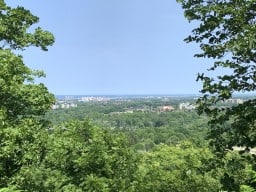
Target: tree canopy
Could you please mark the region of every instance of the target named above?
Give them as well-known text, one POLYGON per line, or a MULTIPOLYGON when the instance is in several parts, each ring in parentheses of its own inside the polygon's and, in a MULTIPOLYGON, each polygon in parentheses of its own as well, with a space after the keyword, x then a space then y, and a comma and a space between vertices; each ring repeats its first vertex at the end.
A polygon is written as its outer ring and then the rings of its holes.
MULTIPOLYGON (((242 152, 249 152, 251 148, 256 147, 256 133, 255 129, 256 125, 256 107, 255 109, 256 99, 251 98, 240 104, 231 106, 221 106, 221 103, 232 98, 234 94, 255 92, 256 88, 256 68, 255 64, 256 60, 256 1, 238 0, 177 0, 182 6, 186 18, 196 26, 185 40, 188 44, 194 42, 200 45, 201 51, 194 57, 207 59, 207 62, 213 61, 207 72, 198 74, 197 80, 203 82, 203 87, 201 91, 202 95, 197 101, 197 109, 199 114, 206 113, 210 118, 209 122, 210 126, 208 133, 208 138, 214 150, 219 157, 224 157, 235 146, 241 146, 245 149, 239 152, 244 155, 242 152)), ((240 166, 242 159, 236 162, 232 159, 233 165, 228 164, 228 169, 223 170, 224 174, 221 181, 225 189, 229 191, 239 191, 239 184, 234 184, 236 179, 229 171, 235 169, 238 174, 244 166, 240 166)), ((240 191, 254 191, 255 185, 252 180, 246 184, 251 186, 240 185, 240 191)), ((252 166, 252 175, 255 175, 255 170, 252 166)), ((255 160, 250 163, 256 164, 255 160)), ((221 164, 215 166, 221 167, 221 164)))
POLYGON ((14 121, 22 118, 35 115, 36 116, 44 114, 50 107, 54 101, 53 95, 49 93, 46 87, 42 84, 34 84, 34 78, 44 76, 43 71, 36 71, 29 68, 23 63, 22 55, 16 55, 18 49, 22 51, 31 46, 41 47, 40 48, 46 51, 48 46, 52 45, 54 42, 54 37, 50 32, 42 30, 40 27, 36 27, 33 31, 32 28, 39 20, 39 18, 35 16, 28 10, 22 7, 10 8, 12 7, 7 6, 3 0, 0 0, 0 65, 1 69, 0 74, 0 110, 5 114, 7 119, 14 121))
POLYGON ((52 34, 37 27, 33 30, 34 25, 40 20, 28 10, 20 6, 15 8, 7 6, 3 0, 0 0, 0 89, 0 163, 0 188, 11 186, 11 178, 18 174, 24 167, 28 167, 32 165, 38 164, 42 161, 47 137, 47 132, 41 117, 51 106, 55 100, 54 96, 50 93, 44 85, 40 83, 38 84, 34 82, 35 78, 44 76, 44 72, 32 70, 24 64, 22 56, 18 54, 30 46, 36 46, 46 51, 48 46, 54 44, 54 38, 52 34))
POLYGON ((0 21, 0 36, 1 48, 3 49, 7 48, 12 49, 18 49, 23 50, 27 47, 32 46, 40 47, 41 49, 46 51, 48 46, 54 44, 54 36, 49 32, 44 30, 39 27, 37 27, 33 30, 30 28, 35 24, 39 22, 39 18, 31 13, 31 12, 23 7, 19 6, 15 8, 11 8, 10 6, 7 6, 4 0, 0 0, 0 11, 1 9, 0 16, 1 20, 0 21), (27 32, 31 31, 33 32, 27 32))
POLYGON ((197 79, 203 82, 203 87, 201 91, 204 95, 197 101, 199 114, 204 112, 211 117, 211 129, 209 135, 211 142, 217 151, 224 151, 231 148, 236 145, 241 146, 252 147, 256 147, 255 116, 255 106, 256 100, 252 99, 236 106, 228 107, 216 107, 216 104, 231 98, 235 93, 242 93, 251 92, 256 90, 256 68, 255 64, 256 60, 256 2, 244 0, 235 1, 231 0, 213 0, 209 1, 201 0, 177 0, 183 7, 185 16, 190 22, 194 22, 197 27, 193 29, 191 34, 184 40, 189 43, 194 42, 199 44, 202 52, 194 55, 195 57, 202 58, 209 58, 214 60, 213 64, 208 70, 211 72, 217 71, 217 73, 212 73, 208 74, 200 73, 197 79), (223 73, 224 69, 229 69, 227 70, 223 73))

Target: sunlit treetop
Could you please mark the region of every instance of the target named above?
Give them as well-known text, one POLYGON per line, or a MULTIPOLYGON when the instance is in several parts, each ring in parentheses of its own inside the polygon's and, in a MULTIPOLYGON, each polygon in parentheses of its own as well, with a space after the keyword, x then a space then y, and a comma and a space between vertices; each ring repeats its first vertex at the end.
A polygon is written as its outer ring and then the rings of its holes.
POLYGON ((29 46, 34 46, 39 47, 43 50, 47 50, 47 46, 54 44, 54 36, 50 32, 42 30, 40 27, 37 27, 32 30, 31 27, 35 24, 39 22, 39 17, 35 16, 28 10, 20 6, 13 8, 7 6, 3 0, 0 0, 0 43, 1 48, 23 49, 29 46))

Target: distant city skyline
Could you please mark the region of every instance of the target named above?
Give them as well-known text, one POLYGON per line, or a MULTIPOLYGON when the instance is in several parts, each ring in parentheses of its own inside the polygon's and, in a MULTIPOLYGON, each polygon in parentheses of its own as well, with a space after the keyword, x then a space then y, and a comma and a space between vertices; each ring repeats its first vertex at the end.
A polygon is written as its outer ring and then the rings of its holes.
POLYGON ((176 1, 164 0, 129 0, 124 1, 114 0, 75 0, 71 2, 66 0, 59 1, 39 0, 35 2, 22 0, 14 1, 6 0, 7 4, 13 6, 21 5, 28 9, 34 14, 40 18, 39 26, 53 33, 56 39, 54 46, 50 47, 47 53, 34 48, 30 48, 22 53, 26 64, 33 69, 42 69, 46 74, 46 78, 39 81, 44 83, 54 95, 105 95, 172 94, 197 94, 201 88, 201 83, 195 81, 198 72, 204 72, 209 66, 206 61, 193 58, 193 55, 199 51, 198 45, 185 43, 183 39, 190 34, 193 26, 187 22, 183 15, 181 7, 176 1))

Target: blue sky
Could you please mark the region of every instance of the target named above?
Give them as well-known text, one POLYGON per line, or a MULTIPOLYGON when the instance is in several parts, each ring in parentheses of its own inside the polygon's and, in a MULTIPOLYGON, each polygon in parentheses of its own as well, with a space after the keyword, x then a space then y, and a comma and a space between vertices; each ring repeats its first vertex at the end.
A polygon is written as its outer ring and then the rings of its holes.
POLYGON ((31 48, 22 53, 26 64, 34 69, 41 69, 45 71, 47 77, 41 81, 46 84, 50 91, 55 94, 89 94, 175 94, 198 93, 201 87, 200 83, 195 81, 197 73, 205 71, 207 67, 201 60, 192 57, 198 50, 197 45, 187 44, 182 40, 190 33, 192 26, 185 19, 180 5, 174 0, 75 0, 71 1, 65 0, 39 0, 35 1, 21 0, 15 2, 7 0, 7 4, 14 6, 18 4, 25 7, 40 18, 39 26, 50 31, 55 35, 56 41, 54 46, 50 47, 48 52, 44 52, 38 49, 31 48))

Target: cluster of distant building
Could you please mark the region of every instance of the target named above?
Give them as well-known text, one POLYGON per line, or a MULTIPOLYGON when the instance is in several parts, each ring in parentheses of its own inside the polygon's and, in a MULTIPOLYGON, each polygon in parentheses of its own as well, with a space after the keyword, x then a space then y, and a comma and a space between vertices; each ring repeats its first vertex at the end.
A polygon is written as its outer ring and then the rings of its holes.
POLYGON ((96 101, 98 102, 111 100, 109 98, 103 97, 89 97, 89 96, 87 97, 75 98, 72 96, 67 96, 63 99, 59 99, 53 106, 52 104, 52 109, 64 109, 73 108, 77 107, 77 102, 91 102, 96 101))
MULTIPOLYGON (((77 107, 77 104, 69 101, 69 102, 62 101, 58 101, 56 104, 52 105, 52 108, 53 110, 58 109, 66 109, 73 108, 77 107)), ((182 110, 191 110, 195 109, 195 105, 192 104, 188 102, 186 103, 180 103, 179 105, 179 109, 182 110)), ((159 111, 162 112, 166 112, 175 110, 175 108, 173 106, 169 105, 167 106, 163 106, 158 108, 159 111)), ((87 102, 92 101, 96 101, 94 100, 95 99, 91 100, 88 98, 85 100, 81 100, 79 101, 87 102)), ((103 100, 96 100, 99 101, 105 101, 103 100)), ((146 109, 141 109, 141 111, 145 110, 146 109)))
MULTIPOLYGON (((196 105, 189 102, 182 102, 184 103, 180 103, 178 109, 181 110, 194 110, 196 109, 196 105)), ((229 99, 224 101, 220 102, 222 103, 231 104, 241 104, 245 101, 242 99, 229 99)), ((176 109, 172 106, 164 106, 160 108, 160 111, 164 112, 167 111, 172 111, 176 109)))
POLYGON ((179 105, 179 109, 182 110, 193 110, 197 107, 195 105, 188 102, 184 103, 180 103, 179 105))
POLYGON ((82 97, 77 101, 86 102, 97 101, 101 102, 102 101, 106 101, 111 100, 109 98, 105 97, 82 97))
MULTIPOLYGON (((108 101, 112 98, 107 97, 91 96, 87 96, 83 97, 75 98, 71 96, 67 96, 66 98, 60 99, 53 105, 52 104, 52 109, 64 109, 73 108, 77 107, 77 103, 80 102, 99 102, 108 101)), ((191 102, 183 102, 178 104, 180 105, 176 107, 178 108, 176 109, 182 110, 195 110, 196 107, 195 104, 189 103, 191 102)), ((221 102, 221 103, 226 104, 241 104, 245 101, 242 99, 236 98, 238 99, 229 99, 221 102)), ((175 109, 173 106, 169 105, 167 106, 163 106, 159 107, 157 111, 164 112, 172 111, 175 110, 176 106, 175 109)), ((149 109, 135 109, 138 110, 142 111, 146 111, 149 109)))
POLYGON ((73 103, 57 103, 53 105, 52 106, 53 111, 55 109, 64 109, 73 108, 77 107, 77 104, 73 103))
MULTIPOLYGON (((196 107, 194 104, 187 102, 183 103, 180 103, 178 107, 179 110, 194 110, 196 107)), ((175 110, 176 109, 172 106, 162 106, 164 107, 160 107, 160 111, 162 112, 166 112, 175 110)))

